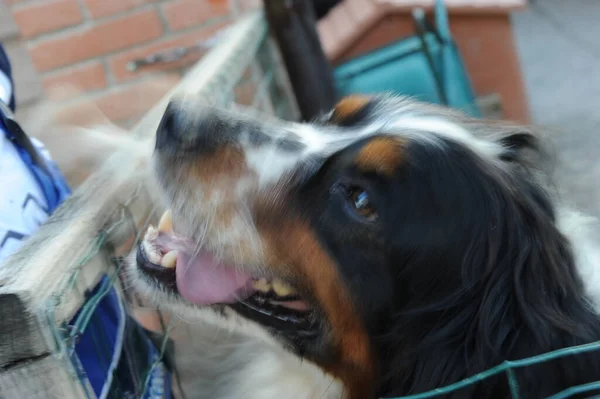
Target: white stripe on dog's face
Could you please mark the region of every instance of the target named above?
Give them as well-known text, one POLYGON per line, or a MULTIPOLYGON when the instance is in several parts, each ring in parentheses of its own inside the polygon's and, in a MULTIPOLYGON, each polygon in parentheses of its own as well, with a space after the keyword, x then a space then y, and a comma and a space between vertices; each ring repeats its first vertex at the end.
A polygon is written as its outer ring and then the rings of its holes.
MULTIPOLYGON (((364 116, 363 124, 359 122, 352 126, 346 126, 286 123, 270 125, 264 123, 260 132, 270 138, 257 145, 252 143, 242 135, 240 142, 247 164, 258 177, 260 188, 264 188, 277 183, 293 174, 302 173, 310 173, 320 166, 325 159, 358 141, 376 135, 395 136, 417 141, 424 141, 436 146, 443 146, 443 139, 451 140, 463 145, 487 160, 496 160, 502 151, 502 147, 495 142, 474 137, 468 130, 457 121, 435 112, 438 108, 423 108, 423 104, 416 104, 403 99, 389 99, 380 103, 375 103, 370 113, 364 116), (295 150, 286 150, 277 143, 290 137, 299 144, 295 150)), ((236 118, 232 115, 227 117, 236 118)))

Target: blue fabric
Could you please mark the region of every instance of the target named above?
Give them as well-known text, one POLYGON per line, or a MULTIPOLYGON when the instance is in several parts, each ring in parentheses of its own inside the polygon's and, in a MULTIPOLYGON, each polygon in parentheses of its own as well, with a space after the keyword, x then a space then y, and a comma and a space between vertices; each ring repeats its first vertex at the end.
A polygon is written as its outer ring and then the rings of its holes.
MULTIPOLYGON (((50 214, 65 200, 70 196, 71 191, 66 181, 55 163, 49 159, 44 157, 49 174, 33 163, 30 154, 23 148, 14 143, 23 161, 28 167, 44 193, 48 206, 48 213, 50 214)), ((2 129, 12 142, 12 134, 7 128, 2 129)))
MULTIPOLYGON (((66 181, 59 170, 56 164, 51 160, 45 157, 41 156, 45 161, 49 173, 34 164, 29 153, 14 142, 14 133, 9 130, 3 123, 7 115, 2 114, 0 118, 0 125, 1 129, 9 140, 15 145, 24 163, 28 166, 43 192, 46 198, 48 206, 48 212, 51 213, 72 193, 66 181)), ((2 44, 0 42, 0 71, 7 76, 13 85, 11 98, 9 107, 13 113, 15 109, 14 94, 14 86, 12 78, 12 70, 10 62, 2 44)))
MULTIPOLYGON (((123 328, 125 315, 119 302, 118 296, 113 287, 99 303, 92 316, 86 329, 81 334, 75 347, 75 353, 80 364, 97 397, 99 398, 107 380, 107 376, 111 375, 118 361, 112 358, 120 355, 123 337, 123 328)), ((95 295, 100 291, 107 288, 110 283, 109 278, 105 277, 92 292, 88 297, 95 295)), ((78 320, 81 310, 75 315, 74 320, 78 320)))
MULTIPOLYGON (((79 375, 81 379, 89 381, 95 395, 100 399, 111 398, 171 399, 171 375, 160 358, 160 353, 137 322, 124 311, 121 300, 108 277, 104 276, 100 283, 87 295, 87 304, 91 298, 107 293, 98 303, 85 330, 80 332, 72 360, 74 364, 79 365, 79 375)), ((71 331, 78 320, 84 316, 81 309, 70 322, 71 331)))

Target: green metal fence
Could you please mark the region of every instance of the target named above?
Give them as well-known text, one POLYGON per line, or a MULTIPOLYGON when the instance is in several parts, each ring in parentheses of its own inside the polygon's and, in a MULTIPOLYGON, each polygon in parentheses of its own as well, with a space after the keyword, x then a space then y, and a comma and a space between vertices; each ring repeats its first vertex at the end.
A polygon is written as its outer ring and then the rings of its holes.
MULTIPOLYGON (((512 398, 517 399, 523 398, 519 392, 519 385, 514 373, 515 369, 527 367, 539 364, 559 358, 570 356, 575 356, 583 353, 596 351, 600 352, 600 340, 593 343, 565 348, 557 350, 540 355, 518 360, 510 361, 506 361, 497 366, 455 383, 426 392, 418 394, 393 398, 396 399, 424 399, 440 397, 447 394, 455 392, 472 385, 476 384, 489 378, 504 373, 506 375, 512 398)), ((592 391, 600 389, 600 381, 568 388, 551 396, 546 399, 561 399, 568 398, 574 395, 592 391)))

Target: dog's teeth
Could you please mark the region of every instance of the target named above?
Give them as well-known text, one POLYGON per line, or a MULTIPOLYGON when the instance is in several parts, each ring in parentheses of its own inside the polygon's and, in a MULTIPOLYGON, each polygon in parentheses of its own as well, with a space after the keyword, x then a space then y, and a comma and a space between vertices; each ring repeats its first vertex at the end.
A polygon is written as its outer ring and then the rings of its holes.
POLYGON ((168 209, 161 217, 158 226, 158 231, 164 233, 168 233, 173 231, 172 213, 170 209, 168 209))
POLYGON ((142 244, 146 255, 149 261, 155 264, 159 264, 161 260, 160 253, 159 255, 156 251, 148 241, 144 240, 142 244))
POLYGON ((177 250, 173 250, 164 255, 161 261, 161 265, 166 268, 172 268, 176 267, 178 251, 177 250))
POLYGON ((262 278, 253 282, 253 287, 257 290, 265 293, 270 291, 271 289, 271 284, 265 279, 267 278, 262 278))
POLYGON ((291 286, 285 282, 279 279, 274 279, 271 284, 273 290, 279 297, 284 297, 292 295, 296 293, 295 289, 291 286))
POLYGON ((158 235, 158 231, 153 225, 149 225, 144 236, 144 240, 148 241, 151 240, 155 239, 158 235))

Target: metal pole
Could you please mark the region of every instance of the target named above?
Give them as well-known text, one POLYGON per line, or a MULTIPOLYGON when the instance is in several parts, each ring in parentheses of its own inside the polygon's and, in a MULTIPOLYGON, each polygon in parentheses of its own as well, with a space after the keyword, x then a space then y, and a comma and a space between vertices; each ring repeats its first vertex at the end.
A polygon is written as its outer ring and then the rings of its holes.
POLYGON ((336 94, 331 67, 323 51, 316 28, 316 19, 314 9, 311 1, 301 0, 264 0, 266 14, 270 29, 277 43, 283 58, 298 105, 303 120, 310 120, 332 109, 336 101, 336 94))

